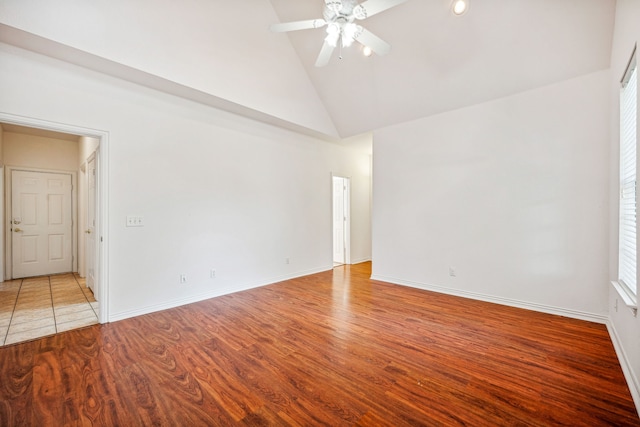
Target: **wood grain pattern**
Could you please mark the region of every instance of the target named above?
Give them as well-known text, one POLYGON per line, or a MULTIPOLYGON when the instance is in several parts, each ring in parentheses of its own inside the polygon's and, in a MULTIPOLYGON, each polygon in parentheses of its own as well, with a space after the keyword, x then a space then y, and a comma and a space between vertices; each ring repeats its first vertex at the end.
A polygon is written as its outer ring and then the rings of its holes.
POLYGON ((0 426, 92 425, 261 425, 396 426, 505 425, 640 426, 640 422, 605 326, 592 323, 444 295, 369 280, 369 262, 309 276, 106 325, 98 325, 0 349, 0 426))

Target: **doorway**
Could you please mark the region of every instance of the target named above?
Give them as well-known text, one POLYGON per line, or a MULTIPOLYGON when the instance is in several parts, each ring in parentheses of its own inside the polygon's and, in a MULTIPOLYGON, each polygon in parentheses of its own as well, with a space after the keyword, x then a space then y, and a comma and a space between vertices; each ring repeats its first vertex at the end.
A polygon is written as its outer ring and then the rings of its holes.
MULTIPOLYGON (((31 128, 33 131, 54 132, 76 135, 79 139, 93 140, 93 144, 86 144, 92 149, 80 158, 87 159, 77 173, 80 187, 86 183, 85 200, 78 200, 77 209, 79 216, 82 209, 83 218, 91 217, 91 224, 82 224, 74 218, 72 229, 78 240, 85 244, 78 251, 78 257, 73 260, 72 269, 66 269, 87 273, 87 268, 91 270, 87 279, 98 303, 97 311, 99 323, 107 323, 109 318, 108 295, 108 242, 107 238, 108 210, 108 132, 8 114, 0 112, 0 126, 18 126, 31 128), (79 267, 78 258, 82 260, 82 271, 79 267), (92 175, 90 180, 88 174, 92 175)), ((14 234, 13 213, 6 204, 6 208, 1 209, 5 226, 1 228, 10 236, 5 236, 5 247, 7 251, 0 261, 0 275, 5 278, 11 278, 12 260, 9 252, 13 252, 10 234, 14 234)), ((11 179, 8 170, 11 168, 3 168, 8 171, 4 175, 7 181, 11 179)), ((59 248, 65 246, 60 243, 64 238, 58 238, 59 248)), ((6 182, 7 191, 11 191, 10 183, 6 182)), ((74 183, 74 192, 78 188, 74 183)), ((50 239, 55 243, 57 238, 50 239)), ((23 222, 21 217, 17 220, 23 222)))
POLYGON ((73 272, 73 245, 74 235, 73 230, 72 173, 45 172, 23 169, 11 169, 11 207, 10 228, 12 261, 11 266, 11 279, 30 277, 73 272))
POLYGON ((332 211, 333 225, 332 229, 333 243, 333 267, 350 263, 350 178, 332 175, 332 211))

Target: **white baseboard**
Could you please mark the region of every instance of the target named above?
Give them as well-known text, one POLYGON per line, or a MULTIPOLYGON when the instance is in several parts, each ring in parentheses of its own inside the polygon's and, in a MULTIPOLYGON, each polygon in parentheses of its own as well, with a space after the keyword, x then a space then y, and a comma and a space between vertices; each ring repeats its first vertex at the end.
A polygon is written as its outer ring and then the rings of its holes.
POLYGON ((613 322, 608 321, 606 325, 619 361, 628 386, 637 410, 640 415, 640 384, 631 364, 630 364, 613 322))
POLYGON ((351 264, 357 264, 371 261, 371 258, 369 257, 364 257, 366 258, 354 259, 351 260, 351 264))
POLYGON ((192 295, 188 297, 175 299, 158 304, 150 305, 131 310, 114 313, 110 313, 108 322, 113 322, 151 313, 181 306, 233 293, 264 286, 295 278, 331 270, 333 266, 328 266, 304 271, 300 271, 292 274, 275 277, 252 283, 210 291, 203 293, 192 295))
POLYGON ((461 297, 488 302, 540 312, 604 324, 608 324, 608 316, 604 315, 563 308, 507 298, 500 297, 450 288, 418 282, 403 280, 385 276, 373 275, 370 279, 405 286, 461 297))

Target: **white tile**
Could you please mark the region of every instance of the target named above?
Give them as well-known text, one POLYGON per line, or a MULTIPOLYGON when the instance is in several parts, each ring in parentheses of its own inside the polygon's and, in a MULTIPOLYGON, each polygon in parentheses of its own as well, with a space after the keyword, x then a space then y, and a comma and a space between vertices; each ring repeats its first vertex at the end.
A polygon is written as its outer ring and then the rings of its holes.
POLYGON ((37 329, 49 326, 55 326, 55 320, 52 315, 51 317, 45 318, 25 322, 17 323, 13 321, 9 327, 9 334, 19 333, 34 329, 37 329))
POLYGON ((26 341, 43 337, 55 334, 56 330, 55 326, 47 326, 42 328, 34 329, 18 333, 9 333, 6 338, 5 345, 26 341))
POLYGON ((1 282, 0 285, 0 292, 18 292, 20 288, 20 283, 18 282, 1 282))
POLYGON ((0 293, 0 310, 5 311, 12 310, 15 305, 17 298, 17 294, 9 295, 4 294, 1 290, 0 293))
POLYGON ((93 325, 99 323, 95 315, 84 319, 78 319, 73 321, 62 323, 57 324, 57 331, 62 332, 82 327, 87 326, 93 325))
POLYGON ((53 308, 49 307, 45 309, 16 310, 13 315, 12 323, 21 323, 30 322, 42 319, 53 318, 53 308))
POLYGON ((0 283, 0 346, 28 340, 98 323, 97 312, 99 304, 95 300, 90 290, 86 288, 84 280, 72 274, 59 275, 30 278, 0 283))
POLYGON ((7 335, 8 330, 8 326, 6 327, 0 327, 0 346, 4 345, 5 339, 7 335))
POLYGON ((8 327, 10 323, 12 317, 11 314, 13 313, 0 313, 0 328, 5 327, 9 328, 8 327))
POLYGON ((85 302, 66 305, 54 306, 54 310, 56 315, 56 317, 61 316, 67 315, 73 313, 81 312, 92 309, 89 303, 85 302))
POLYGON ((88 304, 86 304, 88 309, 82 311, 72 312, 61 315, 56 315, 56 324, 60 324, 68 322, 73 321, 84 319, 93 319, 97 322, 97 318, 94 312, 88 304))

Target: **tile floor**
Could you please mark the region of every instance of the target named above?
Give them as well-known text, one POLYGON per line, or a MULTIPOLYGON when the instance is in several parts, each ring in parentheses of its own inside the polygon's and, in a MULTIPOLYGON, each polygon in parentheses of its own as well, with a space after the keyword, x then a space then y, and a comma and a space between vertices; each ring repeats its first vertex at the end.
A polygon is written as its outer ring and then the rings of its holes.
POLYGON ((97 313, 98 305, 90 289, 86 287, 84 279, 73 273, 20 279, 0 283, 0 346, 21 342, 93 324, 98 323, 97 313))

